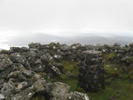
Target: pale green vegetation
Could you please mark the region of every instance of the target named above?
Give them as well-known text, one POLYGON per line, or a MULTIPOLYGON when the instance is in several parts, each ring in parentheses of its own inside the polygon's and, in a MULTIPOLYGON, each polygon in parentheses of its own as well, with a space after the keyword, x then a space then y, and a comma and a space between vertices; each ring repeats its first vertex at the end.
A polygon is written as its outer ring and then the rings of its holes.
MULTIPOLYGON (((63 82, 71 86, 71 90, 69 91, 77 91, 87 93, 89 96, 90 100, 133 100, 133 68, 126 68, 128 69, 127 72, 124 72, 122 69, 122 65, 116 58, 115 60, 116 54, 114 53, 104 54, 104 60, 105 78, 105 89, 100 91, 96 93, 89 93, 85 91, 81 88, 77 86, 78 82, 78 71, 79 69, 78 62, 66 60, 63 60, 62 63, 64 67, 64 73, 61 74, 60 77, 53 78, 49 81, 53 82, 58 81, 63 82), (67 74, 68 72, 72 74, 73 75, 69 76, 67 74)), ((43 98, 36 98, 32 100, 46 100, 43 98)), ((131 59, 130 59, 131 61, 133 60, 131 59)))

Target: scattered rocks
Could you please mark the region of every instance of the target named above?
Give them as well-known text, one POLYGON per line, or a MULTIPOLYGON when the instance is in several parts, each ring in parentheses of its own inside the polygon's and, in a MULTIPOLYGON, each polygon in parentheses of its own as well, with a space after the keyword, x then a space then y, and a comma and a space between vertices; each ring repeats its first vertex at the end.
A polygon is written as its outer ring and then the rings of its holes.
MULTIPOLYGON (((121 47, 119 43, 115 43, 114 45, 88 45, 83 46, 79 43, 73 44, 69 46, 65 44, 53 43, 43 45, 39 43, 31 43, 30 42, 29 47, 11 47, 9 51, 3 52, 0 53, 0 100, 30 100, 40 94, 49 100, 89 100, 88 96, 86 94, 78 92, 69 92, 70 86, 64 83, 58 82, 51 83, 44 79, 49 75, 53 77, 55 77, 59 76, 63 73, 64 73, 64 68, 61 62, 61 61, 65 59, 72 61, 80 61, 79 66, 78 85, 88 91, 92 92, 96 92, 104 88, 104 72, 102 58, 102 54, 112 53, 116 53, 116 58, 124 65, 122 66, 127 66, 132 67, 133 59, 133 43, 125 46, 126 47, 121 47)), ((68 73, 65 73, 68 77, 72 77, 74 75, 70 72, 66 72, 68 73)), ((123 67, 123 71, 128 70, 124 67, 123 67)), ((114 68, 115 71, 118 68, 114 68)))
MULTIPOLYGON (((45 75, 53 75, 53 77, 59 76, 62 73, 64 73, 64 68, 62 64, 61 63, 61 59, 63 59, 67 56, 68 57, 70 57, 72 47, 76 49, 78 49, 82 46, 79 44, 74 44, 73 46, 61 45, 58 43, 52 43, 48 45, 42 45, 39 43, 29 43, 29 48, 25 47, 11 47, 9 51, 9 52, 4 53, 3 50, 0 54, 0 100, 30 100, 38 95, 40 96, 40 95, 49 100, 87 100, 89 99, 85 99, 88 95, 82 96, 84 95, 83 93, 73 92, 69 92, 70 86, 64 83, 58 82, 51 83, 45 80, 44 79, 45 75), (80 99, 83 97, 85 98, 84 99, 80 99)), ((77 50, 73 50, 74 52, 77 50)), ((73 58, 76 56, 72 57, 73 58)))

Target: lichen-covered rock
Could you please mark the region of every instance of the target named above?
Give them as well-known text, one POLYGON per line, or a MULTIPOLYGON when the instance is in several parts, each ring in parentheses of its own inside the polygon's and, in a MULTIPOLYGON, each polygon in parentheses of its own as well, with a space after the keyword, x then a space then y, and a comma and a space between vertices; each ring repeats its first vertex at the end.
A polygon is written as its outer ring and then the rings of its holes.
POLYGON ((80 43, 75 43, 77 44, 73 44, 71 45, 72 49, 78 49, 82 46, 81 45, 80 43))
POLYGON ((4 95, 0 94, 0 100, 5 100, 5 99, 4 95))
POLYGON ((56 82, 52 84, 50 88, 51 88, 50 95, 51 96, 50 100, 89 100, 89 99, 88 95, 83 93, 77 92, 69 92, 70 86, 66 84, 60 82, 56 82))
POLYGON ((40 57, 42 61, 46 62, 50 62, 48 61, 51 60, 53 58, 49 55, 51 54, 46 53, 48 54, 45 54, 40 57))
POLYGON ((21 71, 16 71, 9 73, 9 75, 7 77, 8 79, 13 78, 17 80, 15 81, 25 81, 26 79, 26 78, 22 73, 21 71))
POLYGON ((76 59, 80 56, 81 50, 81 44, 73 44, 72 46, 68 46, 65 44, 62 45, 58 43, 52 43, 48 45, 42 45, 39 43, 29 43, 29 48, 25 47, 11 47, 9 51, 9 52, 2 54, 2 52, 1 51, 0 58, 0 94, 0 100, 30 100, 35 98, 36 97, 41 96, 49 100, 77 100, 79 99, 84 100, 88 100, 84 98, 87 96, 83 96, 82 93, 74 92, 69 92, 70 86, 64 83, 58 82, 51 83, 44 80, 46 74, 46 78, 49 75, 54 77, 58 76, 63 73, 64 73, 64 68, 61 62, 62 59, 67 59, 65 58, 72 60, 76 59))
POLYGON ((64 94, 69 92, 70 86, 64 83, 58 82, 56 82, 52 84, 50 88, 51 89, 50 94, 55 97, 59 95, 64 95, 64 94))
POLYGON ((24 82, 22 82, 18 84, 17 83, 17 87, 15 89, 16 92, 20 92, 27 87, 28 87, 28 84, 25 80, 24 82))
POLYGON ((10 48, 9 52, 12 53, 17 52, 21 52, 21 49, 18 47, 10 47, 10 48))
POLYGON ((3 71, 4 70, 12 64, 12 61, 10 59, 7 54, 0 54, 0 71, 3 71))
POLYGON ((39 80, 35 82, 32 86, 33 87, 35 92, 38 93, 38 92, 47 93, 50 91, 50 87, 51 83, 49 83, 45 80, 39 80))
POLYGON ((10 99, 13 94, 14 94, 15 90, 15 85, 12 81, 8 81, 6 84, 5 82, 1 90, 2 95, 4 95, 6 100, 12 100, 10 99))
POLYGON ((30 43, 28 44, 29 48, 38 48, 40 45, 40 43, 30 43))
POLYGON ((78 92, 73 92, 69 93, 70 86, 66 84, 60 82, 56 82, 52 84, 50 88, 51 88, 50 95, 51 96, 50 100, 89 100, 89 96, 88 98, 87 94, 82 93, 78 92))
POLYGON ((9 100, 29 100, 33 97, 35 93, 32 87, 28 87, 30 88, 27 88, 20 92, 11 97, 11 99, 9 100))
POLYGON ((78 92, 72 92, 68 94, 67 93, 67 97, 68 99, 66 100, 89 100, 89 98, 87 94, 78 92))

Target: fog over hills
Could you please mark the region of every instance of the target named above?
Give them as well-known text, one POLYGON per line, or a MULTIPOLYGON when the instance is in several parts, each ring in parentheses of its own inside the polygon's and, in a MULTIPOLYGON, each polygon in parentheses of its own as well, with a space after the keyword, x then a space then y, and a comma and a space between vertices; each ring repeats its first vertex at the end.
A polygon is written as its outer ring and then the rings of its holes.
POLYGON ((34 42, 40 42, 42 44, 46 44, 51 42, 55 42, 55 43, 59 42, 61 43, 65 43, 69 45, 70 45, 74 43, 81 43, 82 45, 87 44, 114 44, 116 42, 120 43, 122 45, 128 44, 132 42, 133 42, 133 37, 128 36, 114 35, 110 36, 106 36, 90 35, 92 36, 88 35, 84 35, 68 36, 59 36, 46 34, 40 33, 36 33, 38 34, 27 34, 19 35, 9 38, 8 41, 5 41, 1 43, 6 45, 13 46, 27 46, 29 43, 34 42))
POLYGON ((33 42, 39 42, 43 44, 53 42, 57 42, 69 44, 76 43, 78 42, 82 44, 113 44, 117 42, 121 43, 122 45, 127 44, 133 42, 133 10, 132 12, 133 6, 133 0, 77 0, 51 0, 37 0, 0 0, 0 48, 8 48, 11 46, 27 46, 28 43, 33 42))

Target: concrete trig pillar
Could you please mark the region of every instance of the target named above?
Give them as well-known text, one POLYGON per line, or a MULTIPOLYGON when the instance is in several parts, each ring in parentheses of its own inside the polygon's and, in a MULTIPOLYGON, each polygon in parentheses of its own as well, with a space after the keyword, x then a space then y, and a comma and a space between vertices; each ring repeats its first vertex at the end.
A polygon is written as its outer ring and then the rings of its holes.
POLYGON ((99 51, 90 50, 88 51, 84 51, 81 56, 81 60, 80 65, 78 79, 78 86, 79 86, 85 90, 91 92, 97 92, 102 89, 104 89, 104 68, 102 59, 103 57, 102 58, 102 53, 99 51))

